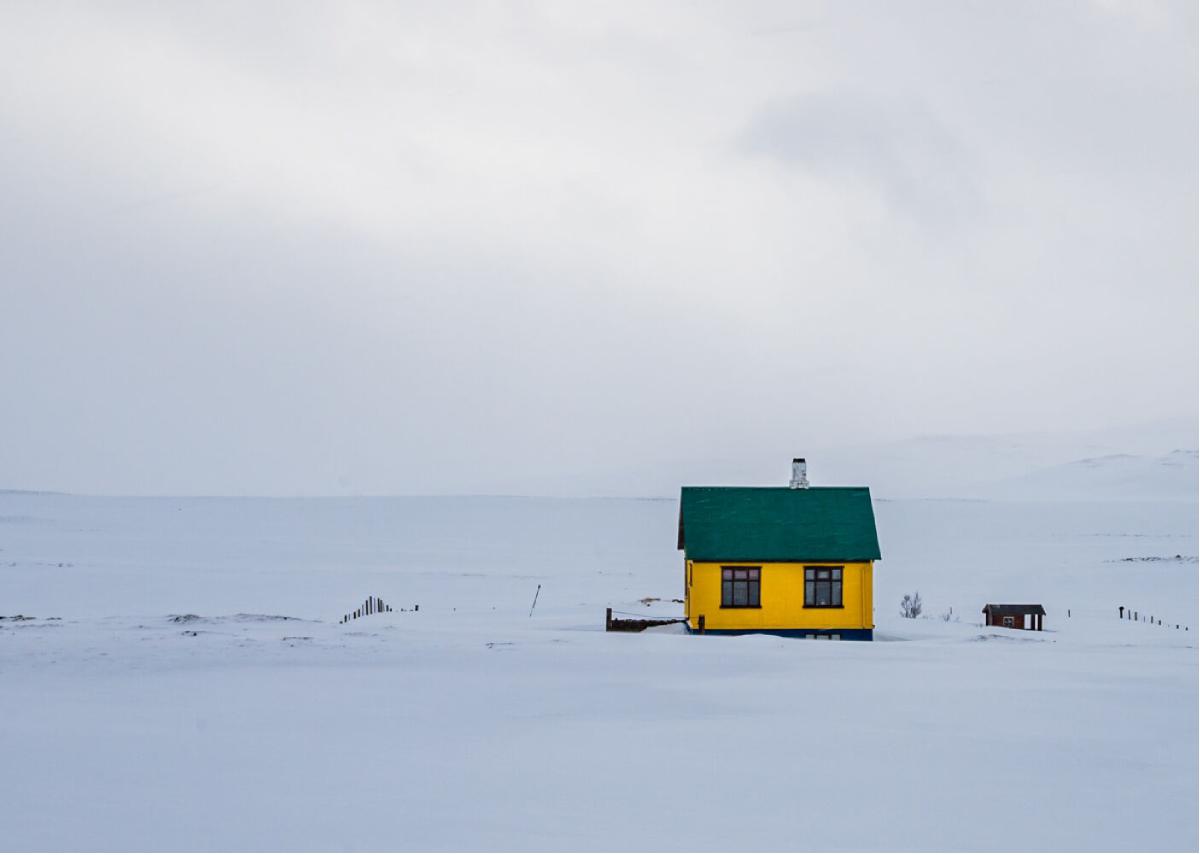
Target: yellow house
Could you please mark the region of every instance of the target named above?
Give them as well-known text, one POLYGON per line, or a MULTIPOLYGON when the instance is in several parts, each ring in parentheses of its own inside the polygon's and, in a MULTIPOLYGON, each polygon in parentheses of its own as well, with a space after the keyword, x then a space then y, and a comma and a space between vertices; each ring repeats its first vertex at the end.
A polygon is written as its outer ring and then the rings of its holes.
POLYGON ((869 489, 865 487, 809 487, 803 459, 795 459, 791 486, 775 488, 725 487, 682 487, 677 547, 684 551, 685 610, 688 628, 695 632, 735 634, 757 632, 791 636, 871 640, 874 629, 872 591, 873 563, 881 557, 869 489))

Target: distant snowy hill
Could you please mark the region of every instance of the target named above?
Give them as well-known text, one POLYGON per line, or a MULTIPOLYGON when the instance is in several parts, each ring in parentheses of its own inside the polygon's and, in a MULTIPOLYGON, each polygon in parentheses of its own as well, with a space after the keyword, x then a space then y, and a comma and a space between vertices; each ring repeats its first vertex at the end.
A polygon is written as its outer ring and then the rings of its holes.
POLYGON ((1198 451, 1178 449, 1165 455, 1155 456, 1116 454, 1083 459, 1064 464, 1040 469, 1022 476, 977 486, 971 493, 1006 498, 1119 499, 1197 499, 1198 451))
MULTIPOLYGON (((677 497, 681 484, 786 485, 792 456, 806 456, 810 481, 815 485, 867 485, 876 498, 937 498, 987 496, 998 490, 1048 491, 1048 496, 1124 492, 1138 496, 1178 496, 1189 491, 1195 498, 1195 451, 1168 453, 1172 449, 1195 449, 1199 432, 1195 418, 1178 418, 1139 425, 1099 430, 961 435, 924 435, 894 441, 825 447, 807 441, 802 434, 785 446, 720 449, 703 458, 665 458, 619 466, 597 461, 591 469, 584 462, 568 481, 586 495, 677 497)), ((562 489, 548 484, 533 493, 559 494, 562 489)), ((1025 498, 1040 497, 1027 491, 1025 498)))
POLYGON ((1140 497, 1196 498, 1197 488, 1196 421, 1187 417, 1124 428, 1056 433, 921 436, 895 442, 818 450, 809 456, 810 479, 816 484, 867 484, 877 497, 984 497, 1020 494, 1023 498, 1140 497))

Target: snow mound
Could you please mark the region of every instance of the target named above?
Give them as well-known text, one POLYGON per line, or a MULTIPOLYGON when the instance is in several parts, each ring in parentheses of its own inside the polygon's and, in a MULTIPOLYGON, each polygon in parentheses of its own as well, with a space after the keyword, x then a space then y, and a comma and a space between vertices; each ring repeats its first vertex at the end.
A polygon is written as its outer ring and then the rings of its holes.
POLYGON ((181 624, 206 623, 212 622, 208 619, 198 615, 189 613, 180 615, 169 615, 168 618, 172 623, 181 624))
POLYGON ((290 616, 247 613, 239 613, 229 616, 206 617, 192 613, 169 615, 168 619, 173 623, 186 625, 199 623, 208 624, 232 622, 243 623, 260 623, 289 621, 300 622, 312 622, 299 618, 290 616))

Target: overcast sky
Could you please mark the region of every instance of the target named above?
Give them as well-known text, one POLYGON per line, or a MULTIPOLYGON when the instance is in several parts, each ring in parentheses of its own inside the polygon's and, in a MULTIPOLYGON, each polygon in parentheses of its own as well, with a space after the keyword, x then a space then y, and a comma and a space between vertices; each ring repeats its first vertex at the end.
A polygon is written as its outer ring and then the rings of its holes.
POLYGON ((510 3, 37 3, 0 5, 0 487, 108 493, 288 494, 617 491, 612 474, 652 469, 696 481, 695 461, 783 458, 810 448, 896 440, 911 435, 1095 429, 1197 413, 1197 23, 1195 2, 510 3))

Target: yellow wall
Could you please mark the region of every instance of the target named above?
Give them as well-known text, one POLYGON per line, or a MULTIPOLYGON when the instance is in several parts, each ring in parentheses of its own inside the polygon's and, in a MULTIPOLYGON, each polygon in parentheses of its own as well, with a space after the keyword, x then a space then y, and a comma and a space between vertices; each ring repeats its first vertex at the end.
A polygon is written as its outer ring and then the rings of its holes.
POLYGON ((873 562, 854 563, 812 562, 788 563, 750 563, 744 562, 708 563, 685 561, 685 608, 689 624, 694 629, 698 628, 699 615, 705 615, 705 629, 873 629, 872 602, 873 562), (721 571, 723 567, 761 567, 761 608, 721 608, 721 571), (804 567, 843 567, 843 606, 839 608, 804 608, 804 567))

